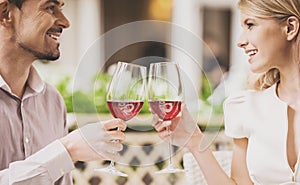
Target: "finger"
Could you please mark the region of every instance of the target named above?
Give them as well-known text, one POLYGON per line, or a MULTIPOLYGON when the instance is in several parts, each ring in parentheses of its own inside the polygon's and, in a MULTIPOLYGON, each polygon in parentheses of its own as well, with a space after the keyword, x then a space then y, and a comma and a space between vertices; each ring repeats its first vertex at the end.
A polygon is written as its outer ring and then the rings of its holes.
POLYGON ((167 139, 172 133, 173 132, 168 132, 166 129, 165 131, 159 132, 158 135, 161 139, 167 139))
POLYGON ((159 132, 160 132, 166 129, 166 124, 165 126, 164 122, 161 122, 157 123, 154 127, 158 133, 159 132))
POLYGON ((119 119, 114 119, 105 121, 102 122, 103 126, 103 127, 105 130, 109 130, 118 129, 123 131, 126 130, 127 125, 126 124, 125 122, 119 119))
POLYGON ((122 151, 123 149, 123 145, 121 143, 113 141, 106 142, 107 145, 106 150, 112 153, 122 151))
POLYGON ((153 114, 152 123, 153 127, 154 126, 162 121, 160 119, 156 114, 153 114))
POLYGON ((185 107, 186 109, 186 105, 183 101, 181 105, 181 109, 182 111, 185 107))
POLYGON ((111 138, 106 139, 109 140, 120 140, 118 141, 123 142, 125 139, 125 134, 121 131, 115 130, 111 130, 113 131, 109 131, 107 132, 110 137, 111 138))
POLYGON ((190 113, 186 105, 187 104, 182 104, 181 107, 182 116, 183 118, 187 117, 191 117, 190 113))
POLYGON ((170 126, 170 130, 175 130, 178 126, 179 123, 182 118, 182 116, 178 117, 176 117, 172 120, 172 124, 170 126))
POLYGON ((160 123, 157 128, 159 132, 160 131, 168 129, 167 128, 168 126, 170 130, 171 127, 169 127, 173 124, 172 123, 171 121, 163 121, 162 123, 161 121, 161 125, 160 123))

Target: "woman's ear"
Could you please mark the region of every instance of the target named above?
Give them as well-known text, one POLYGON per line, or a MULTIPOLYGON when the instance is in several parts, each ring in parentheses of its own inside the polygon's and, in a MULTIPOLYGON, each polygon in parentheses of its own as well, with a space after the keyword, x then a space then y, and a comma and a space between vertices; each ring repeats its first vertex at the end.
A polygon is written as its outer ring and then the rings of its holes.
POLYGON ((299 27, 300 22, 298 18, 294 16, 290 16, 286 21, 286 26, 287 26, 286 28, 287 40, 290 41, 297 37, 297 36, 299 33, 299 27))
POLYGON ((10 24, 11 20, 9 13, 9 8, 10 2, 9 4, 8 0, 0 0, 0 24, 6 26, 9 24, 10 24))

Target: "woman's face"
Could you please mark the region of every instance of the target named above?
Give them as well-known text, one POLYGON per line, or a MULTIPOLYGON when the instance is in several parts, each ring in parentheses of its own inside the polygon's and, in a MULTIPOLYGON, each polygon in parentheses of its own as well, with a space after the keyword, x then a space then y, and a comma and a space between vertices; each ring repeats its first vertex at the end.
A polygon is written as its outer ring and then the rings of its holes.
POLYGON ((243 30, 238 42, 238 47, 242 48, 249 57, 250 68, 252 72, 259 73, 265 72, 274 67, 281 68, 288 60, 289 54, 288 43, 285 32, 286 32, 285 27, 275 20, 271 19, 263 19, 253 16, 241 13, 241 22, 243 30))

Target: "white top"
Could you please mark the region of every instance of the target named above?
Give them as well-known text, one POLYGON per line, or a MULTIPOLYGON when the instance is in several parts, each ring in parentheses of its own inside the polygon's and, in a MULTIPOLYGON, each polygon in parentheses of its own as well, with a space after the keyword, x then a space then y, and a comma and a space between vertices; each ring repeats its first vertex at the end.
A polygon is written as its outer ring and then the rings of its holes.
POLYGON ((300 175, 298 172, 298 167, 299 157, 295 169, 294 173, 289 166, 286 153, 286 144, 288 128, 287 104, 279 99, 276 93, 276 85, 273 86, 263 91, 248 90, 229 97, 227 99, 224 103, 225 134, 234 138, 248 138, 247 158, 246 158, 249 174, 255 185, 276 185, 287 182, 300 182, 300 175))

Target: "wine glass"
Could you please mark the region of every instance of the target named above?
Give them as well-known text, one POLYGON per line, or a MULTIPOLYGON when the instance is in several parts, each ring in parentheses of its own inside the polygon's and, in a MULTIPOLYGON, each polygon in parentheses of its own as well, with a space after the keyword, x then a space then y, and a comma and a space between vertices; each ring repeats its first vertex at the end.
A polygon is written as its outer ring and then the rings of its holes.
MULTIPOLYGON (((114 73, 111 81, 109 85, 108 90, 106 97, 106 101, 109 109, 114 118, 118 118, 124 121, 127 121, 136 116, 140 111, 143 105, 146 92, 146 67, 138 65, 122 62, 118 62, 116 69, 114 73)), ((107 172, 114 175, 120 176, 127 177, 128 175, 120 171, 115 168, 114 161, 111 161, 109 166, 105 168, 97 169, 95 171, 103 172, 107 172)), ((113 142, 118 142, 117 140, 113 142)))
MULTIPOLYGON (((150 106, 152 112, 158 116, 161 121, 165 121, 167 125, 167 131, 170 132, 170 128, 171 120, 177 116, 181 111, 181 106, 183 99, 183 91, 181 79, 180 72, 179 68, 177 64, 172 62, 162 62, 158 63, 151 63, 150 66, 149 76, 148 91, 148 102, 150 106)), ((174 166, 172 163, 172 140, 170 135, 169 137, 168 147, 169 151, 169 162, 168 167, 155 173, 161 174, 164 173, 170 173, 185 172, 185 170, 176 168, 174 166)))

